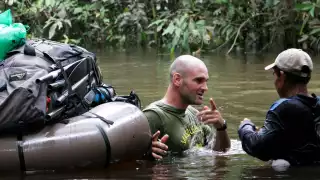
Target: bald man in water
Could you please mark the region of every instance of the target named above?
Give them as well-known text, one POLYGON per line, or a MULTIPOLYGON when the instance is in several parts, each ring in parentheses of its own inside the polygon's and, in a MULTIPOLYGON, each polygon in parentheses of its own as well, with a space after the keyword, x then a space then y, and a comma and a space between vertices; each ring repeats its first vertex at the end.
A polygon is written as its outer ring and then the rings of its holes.
POLYGON ((210 107, 204 106, 200 112, 190 105, 201 105, 203 102, 203 95, 208 90, 207 83, 208 79, 209 79, 207 67, 200 59, 189 55, 182 55, 175 59, 175 60, 170 67, 170 83, 167 89, 165 96, 160 100, 152 103, 143 110, 149 122, 151 130, 153 134, 152 149, 152 156, 156 159, 160 159, 170 151, 174 153, 180 153, 188 149, 193 146, 206 146, 216 151, 227 151, 230 147, 230 141, 226 129, 227 129, 226 122, 222 117, 215 104, 212 98, 210 100, 210 107))

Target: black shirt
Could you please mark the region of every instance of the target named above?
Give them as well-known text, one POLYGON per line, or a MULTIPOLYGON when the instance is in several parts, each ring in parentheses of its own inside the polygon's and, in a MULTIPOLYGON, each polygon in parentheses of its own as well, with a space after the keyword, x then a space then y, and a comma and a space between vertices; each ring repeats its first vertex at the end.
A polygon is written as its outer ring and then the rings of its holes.
POLYGON ((297 95, 289 98, 280 99, 273 104, 268 111, 264 125, 258 132, 251 121, 244 121, 240 126, 238 131, 240 140, 241 140, 244 151, 253 156, 265 161, 269 160, 284 159, 290 162, 291 165, 303 165, 312 164, 320 162, 320 143, 316 133, 314 120, 317 115, 316 115, 315 111, 320 109, 318 102, 318 98, 301 95, 297 95))

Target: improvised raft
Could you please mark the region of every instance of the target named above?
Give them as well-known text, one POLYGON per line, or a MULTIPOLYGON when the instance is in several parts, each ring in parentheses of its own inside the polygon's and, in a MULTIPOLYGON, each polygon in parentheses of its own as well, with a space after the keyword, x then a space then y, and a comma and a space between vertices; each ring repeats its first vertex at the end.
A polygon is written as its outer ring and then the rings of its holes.
POLYGON ((140 109, 140 100, 132 91, 129 96, 117 96, 111 85, 105 86, 102 82, 102 76, 93 53, 74 45, 69 45, 51 41, 37 39, 28 41, 25 45, 7 53, 7 58, 1 62, 0 71, 0 154, 0 170, 19 170, 23 171, 63 169, 81 167, 103 167, 114 162, 139 159, 149 150, 151 143, 151 136, 148 121, 140 109), (40 125, 39 129, 29 132, 25 132, 20 127, 33 127, 40 125), (1 133, 6 130, 10 132, 14 127, 18 127, 20 135, 16 133, 1 133))
POLYGON ((36 134, 31 134, 23 137, 22 141, 17 141, 16 137, 0 137, 0 162, 6 162, 0 164, 0 170, 16 170, 21 169, 22 171, 31 170, 35 170, 56 169, 68 167, 104 167, 110 163, 120 161, 139 158, 148 151, 150 143, 150 131, 147 119, 138 107, 128 103, 122 102, 110 102, 97 106, 88 112, 76 117, 70 118, 68 124, 60 123, 55 124, 46 127, 36 134), (111 125, 96 117, 96 114, 115 123, 111 125), (91 114, 92 111, 95 115, 91 114))

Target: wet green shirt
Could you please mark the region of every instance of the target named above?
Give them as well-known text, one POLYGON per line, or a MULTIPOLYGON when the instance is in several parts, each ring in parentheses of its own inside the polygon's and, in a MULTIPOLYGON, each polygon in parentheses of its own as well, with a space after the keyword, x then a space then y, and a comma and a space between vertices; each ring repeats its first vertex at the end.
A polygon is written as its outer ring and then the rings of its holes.
POLYGON ((213 140, 213 128, 209 126, 199 122, 196 116, 197 111, 194 107, 190 106, 186 109, 178 109, 172 106, 166 104, 161 101, 156 101, 147 106, 143 111, 147 118, 149 122, 150 128, 153 135, 159 129, 161 133, 160 137, 168 133, 169 137, 167 144, 170 151, 177 152, 181 152, 188 149, 193 146, 203 146, 207 145, 209 141, 213 140))

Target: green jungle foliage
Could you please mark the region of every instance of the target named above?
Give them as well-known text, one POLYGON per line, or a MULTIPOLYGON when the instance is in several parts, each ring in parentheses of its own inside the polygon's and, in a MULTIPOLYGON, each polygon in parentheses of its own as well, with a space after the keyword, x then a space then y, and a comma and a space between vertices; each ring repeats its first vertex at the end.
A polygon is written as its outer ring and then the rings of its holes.
POLYGON ((0 12, 11 9, 16 23, 20 22, 29 26, 29 37, 41 37, 68 43, 84 44, 85 43, 94 45, 120 48, 137 47, 154 47, 172 53, 179 52, 198 53, 202 51, 223 51, 229 53, 235 50, 258 53, 279 47, 283 49, 291 47, 302 48, 316 53, 320 48, 320 0, 303 1, 295 0, 177 0, 48 0, 2 0, 0 4, 0 12))

